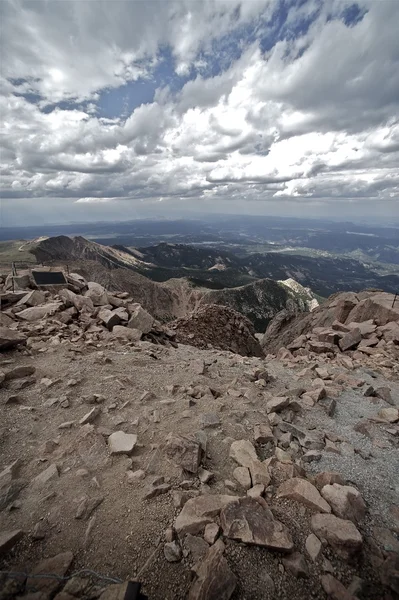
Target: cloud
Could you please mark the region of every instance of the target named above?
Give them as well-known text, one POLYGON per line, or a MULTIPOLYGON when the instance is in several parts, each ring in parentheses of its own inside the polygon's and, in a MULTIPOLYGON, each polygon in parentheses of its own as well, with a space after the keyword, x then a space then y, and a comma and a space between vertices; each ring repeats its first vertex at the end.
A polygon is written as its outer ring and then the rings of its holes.
POLYGON ((130 205, 151 212, 161 197, 163 209, 210 207, 223 211, 246 212, 262 205, 287 209, 287 203, 322 203, 332 215, 337 201, 344 217, 345 202, 374 204, 376 215, 399 200, 399 40, 396 26, 399 16, 399 3, 359 0, 358 4, 344 0, 309 1, 247 0, 140 2, 116 2, 110 12, 109 3, 101 0, 58 2, 4 0, 0 5, 0 17, 3 23, 0 104, 2 119, 0 189, 8 221, 27 219, 20 202, 31 203, 39 222, 51 203, 56 203, 62 221, 66 215, 59 208, 63 199, 67 214, 97 216, 99 210, 130 205), (141 101, 143 89, 153 90, 150 101, 141 101))

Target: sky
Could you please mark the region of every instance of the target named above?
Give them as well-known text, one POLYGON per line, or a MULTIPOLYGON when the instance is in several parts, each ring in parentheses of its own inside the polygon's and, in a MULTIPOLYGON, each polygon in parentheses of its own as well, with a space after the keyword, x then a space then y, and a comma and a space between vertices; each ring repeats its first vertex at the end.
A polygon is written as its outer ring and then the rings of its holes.
POLYGON ((156 216, 173 217, 202 213, 269 214, 287 216, 399 220, 399 0, 147 0, 38 0, 1 0, 0 5, 1 51, 0 78, 0 226, 130 219, 156 216))

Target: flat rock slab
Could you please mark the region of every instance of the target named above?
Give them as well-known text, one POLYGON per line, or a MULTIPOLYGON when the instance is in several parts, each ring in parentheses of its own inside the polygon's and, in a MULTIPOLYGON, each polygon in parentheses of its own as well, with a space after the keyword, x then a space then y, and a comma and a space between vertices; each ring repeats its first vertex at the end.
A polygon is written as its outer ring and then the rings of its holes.
POLYGON ((314 514, 311 520, 311 527, 313 531, 318 537, 326 540, 335 550, 341 557, 347 557, 356 552, 361 548, 363 540, 361 535, 357 528, 351 521, 341 519, 331 514, 314 514))
MULTIPOLYGON (((62 577, 66 574, 73 560, 73 556, 72 552, 68 551, 42 561, 33 569, 32 574, 36 576, 50 573, 62 577)), ((49 595, 56 591, 62 582, 58 580, 47 578, 33 577, 27 579, 26 588, 34 588, 38 591, 45 593, 49 595)))
POLYGON ((197 578, 191 587, 188 596, 188 600, 229 600, 233 594, 237 584, 237 579, 229 567, 227 562, 223 555, 223 548, 216 543, 209 550, 203 561, 196 569, 197 578))
POLYGON ((2 531, 0 533, 0 557, 10 551, 15 544, 22 538, 24 534, 22 530, 18 530, 2 531))
POLYGON ((227 495, 203 495, 191 499, 186 502, 181 512, 178 516, 175 523, 175 529, 178 534, 190 533, 195 535, 201 532, 207 524, 213 522, 215 517, 219 514, 223 507, 235 500, 238 497, 227 495))
POLYGON ((48 468, 43 471, 33 479, 31 485, 35 488, 39 488, 44 486, 48 483, 53 480, 58 479, 59 475, 58 469, 55 464, 51 464, 48 468))
POLYGON ((132 453, 137 442, 137 434, 127 434, 122 431, 118 431, 111 434, 108 438, 108 443, 111 453, 116 455, 121 454, 125 454, 129 455, 132 453))
POLYGON ((244 497, 236 500, 228 504, 221 512, 220 519, 224 534, 228 538, 237 540, 247 544, 263 546, 275 551, 286 552, 291 552, 294 546, 292 539, 288 530, 283 524, 270 518, 270 511, 265 510, 257 500, 251 497, 244 497))
POLYGON ((331 507, 321 495, 315 486, 305 479, 295 477, 288 480, 281 484, 277 491, 277 498, 288 498, 297 501, 314 510, 324 513, 331 513, 331 507))

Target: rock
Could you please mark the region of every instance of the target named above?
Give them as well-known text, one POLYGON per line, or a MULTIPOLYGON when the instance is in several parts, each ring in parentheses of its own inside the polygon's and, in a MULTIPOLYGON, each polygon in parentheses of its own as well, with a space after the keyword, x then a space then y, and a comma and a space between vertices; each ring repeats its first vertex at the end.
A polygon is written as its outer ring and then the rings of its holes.
POLYGON ((47 524, 45 520, 39 520, 35 525, 33 529, 31 534, 31 538, 35 541, 39 541, 45 539, 47 531, 47 524))
POLYGON ((45 486, 49 482, 55 479, 58 479, 59 475, 57 465, 53 464, 43 471, 32 480, 31 485, 32 487, 37 488, 45 486))
POLYGON ((16 306, 24 305, 28 307, 34 307, 44 303, 46 299, 44 293, 38 290, 32 290, 25 295, 17 302, 16 306))
POLYGON ((75 519, 88 520, 94 511, 104 500, 104 496, 95 496, 90 498, 86 495, 81 501, 78 506, 75 516, 75 519))
POLYGON ((234 441, 231 445, 229 455, 232 459, 236 461, 241 466, 249 468, 254 461, 258 461, 256 451, 252 443, 247 440, 243 439, 242 440, 234 441))
POLYGON ((84 296, 90 298, 92 301, 94 306, 102 306, 108 304, 108 296, 105 288, 101 285, 95 282, 88 282, 87 284, 88 290, 85 291, 84 296))
POLYGON ((383 408, 378 412, 378 416, 382 419, 390 423, 394 423, 398 421, 399 419, 399 410, 395 408, 383 408))
POLYGON ((43 306, 37 306, 25 309, 17 313, 17 317, 26 321, 31 322, 43 319, 53 315, 59 310, 61 305, 58 303, 49 303, 43 306))
POLYGON ((140 340, 142 336, 142 332, 137 329, 131 328, 124 326, 119 325, 115 325, 112 330, 112 336, 118 339, 122 339, 131 342, 136 342, 140 340))
POLYGON ((320 538, 324 539, 329 543, 339 556, 346 558, 355 553, 361 548, 363 540, 359 531, 351 521, 341 519, 331 514, 314 514, 311 520, 311 527, 314 533, 320 538))
POLYGON ((22 366, 16 367, 6 372, 5 373, 5 378, 4 376, 5 381, 13 380, 15 379, 28 377, 34 374, 36 370, 35 366, 30 365, 26 365, 28 366, 22 366))
POLYGON ((335 344, 330 343, 326 342, 319 342, 311 340, 308 342, 309 350, 317 354, 321 354, 329 352, 335 353, 336 352, 336 348, 335 344))
POLYGON ((314 478, 314 484, 320 491, 325 485, 329 485, 337 483, 341 485, 346 485, 344 480, 339 473, 335 472, 325 472, 325 471, 317 474, 314 478))
POLYGON ((9 327, 0 327, 0 350, 4 350, 13 348, 21 344, 26 343, 26 337, 21 333, 8 328, 9 327))
POLYGON ((204 559, 199 566, 194 567, 197 578, 191 586, 188 596, 188 600, 229 600, 233 594, 237 584, 236 578, 230 569, 226 560, 223 555, 223 547, 219 546, 219 541, 208 550, 204 559))
POLYGON ((169 562, 178 562, 181 560, 182 556, 181 548, 180 547, 176 541, 172 541, 164 544, 164 553, 165 559, 169 562))
POLYGON ((122 431, 117 431, 108 436, 108 445, 112 454, 118 455, 119 454, 125 454, 129 455, 132 453, 137 442, 137 434, 128 434, 122 431))
POLYGON ((373 395, 382 399, 388 403, 389 404, 393 404, 393 402, 390 388, 386 386, 383 386, 376 388, 373 395))
POLYGON ((171 485, 166 483, 161 483, 161 484, 150 487, 144 495, 143 498, 146 500, 154 498, 158 496, 166 493, 170 491, 171 487, 171 485))
POLYGON ((200 424, 201 428, 216 428, 220 426, 221 422, 219 416, 214 413, 205 413, 200 416, 200 424))
POLYGON ((282 559, 282 563, 287 571, 288 571, 297 578, 309 578, 309 570, 305 558, 300 552, 294 552, 287 557, 282 559))
POLYGON ((269 442, 274 442, 274 438, 272 430, 269 424, 263 424, 255 425, 254 430, 254 439, 256 443, 261 444, 266 444, 269 442))
POLYGON ((167 438, 164 451, 168 459, 172 460, 176 464, 190 473, 197 474, 200 463, 202 452, 200 444, 196 441, 187 437, 181 436, 176 434, 170 433, 167 438))
POLYGON ((239 498, 229 503, 221 510, 220 519, 223 532, 226 537, 240 541, 247 544, 263 546, 273 550, 284 552, 290 552, 293 548, 293 543, 288 530, 283 524, 277 521, 272 518, 271 511, 267 510, 254 498, 248 496, 243 498, 239 498))
POLYGON ((190 553, 195 563, 196 563, 204 557, 209 550, 209 546, 207 542, 202 538, 194 536, 191 534, 187 534, 184 541, 184 545, 190 553))
POLYGON ((307 480, 295 477, 282 483, 277 490, 277 498, 288 498, 297 501, 314 510, 324 513, 331 513, 331 508, 327 502, 322 498, 316 487, 307 480))
POLYGON ((266 462, 261 462, 258 460, 252 462, 249 468, 251 476, 252 484, 254 485, 261 484, 267 487, 270 483, 271 478, 268 470, 268 466, 266 462))
POLYGON ((138 304, 136 304, 131 311, 131 316, 128 322, 127 326, 128 328, 137 329, 144 334, 148 333, 152 329, 154 322, 154 318, 144 309, 138 304))
POLYGON ((394 553, 399 556, 399 542, 389 529, 382 527, 373 527, 373 535, 374 539, 382 548, 384 552, 390 552, 394 553))
POLYGON ((290 398, 285 396, 281 396, 283 397, 275 397, 268 401, 267 401, 266 405, 266 409, 267 413, 271 413, 273 412, 277 413, 279 412, 288 406, 290 402, 290 398))
POLYGON ((259 498, 263 496, 265 490, 265 486, 261 484, 257 484, 251 488, 247 491, 247 496, 254 498, 259 498))
POLYGON ((307 551, 313 562, 314 562, 320 557, 322 549, 322 545, 319 539, 313 534, 309 534, 305 542, 305 547, 307 551))
POLYGON ((238 467, 234 469, 233 474, 234 477, 242 487, 246 490, 247 490, 251 487, 252 483, 251 482, 251 478, 249 470, 247 467, 238 467))
POLYGON ((204 540, 210 545, 214 544, 219 536, 220 532, 220 528, 218 524, 216 523, 210 523, 206 525, 204 533, 204 540))
POLYGON ((202 495, 188 500, 181 511, 176 520, 175 525, 176 532, 180 535, 186 533, 199 534, 207 524, 213 522, 215 517, 219 514, 223 507, 236 499, 236 496, 222 495, 202 495))
POLYGON ((133 485, 137 483, 139 481, 141 481, 145 479, 146 475, 145 471, 141 469, 139 469, 135 471, 127 471, 127 479, 128 483, 133 485))
POLYGON ((210 480, 214 478, 214 473, 200 467, 198 471, 198 476, 201 482, 201 483, 205 484, 209 482, 210 480))
POLYGON ((27 577, 26 586, 28 588, 35 588, 36 590, 46 594, 49 596, 55 592, 62 582, 58 579, 37 577, 39 575, 44 575, 50 573, 56 575, 61 578, 65 575, 71 565, 73 558, 73 553, 69 551, 57 555, 53 557, 45 559, 38 564, 33 570, 31 574, 36 577, 27 577))
POLYGON ((360 342, 362 338, 361 332, 359 328, 354 328, 349 332, 344 335, 339 341, 339 346, 342 352, 353 348, 357 346, 360 342))
POLYGON ((334 600, 356 600, 346 589, 344 585, 337 579, 330 574, 326 574, 321 576, 321 583, 324 590, 328 597, 334 600))
POLYGON ((336 483, 331 485, 327 485, 322 488, 321 493, 323 497, 330 505, 334 514, 343 519, 348 519, 352 521, 359 522, 364 518, 366 511, 366 506, 359 491, 355 487, 342 485, 336 483))
POLYGON ((79 422, 80 425, 83 425, 91 423, 96 419, 101 412, 101 407, 97 406, 96 406, 92 409, 81 418, 79 422))
POLYGON ((98 313, 98 317, 107 328, 111 331, 113 327, 119 325, 119 324, 121 320, 118 314, 106 308, 102 308, 98 313))
POLYGON ((24 533, 22 530, 16 529, 17 530, 0 531, 0 556, 2 556, 9 552, 18 541, 23 537, 24 533))

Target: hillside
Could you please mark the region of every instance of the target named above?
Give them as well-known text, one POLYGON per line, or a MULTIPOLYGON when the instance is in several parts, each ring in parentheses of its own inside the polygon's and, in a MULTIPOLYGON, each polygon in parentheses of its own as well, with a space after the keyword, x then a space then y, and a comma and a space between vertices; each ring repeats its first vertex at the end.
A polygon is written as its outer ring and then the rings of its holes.
POLYGON ((260 279, 286 280, 293 279, 322 297, 326 297, 336 292, 350 290, 355 292, 367 288, 376 288, 394 294, 399 288, 399 274, 379 275, 370 267, 356 260, 343 258, 296 256, 289 254, 270 252, 262 254, 254 253, 241 256, 217 249, 198 247, 182 244, 161 243, 154 246, 138 248, 128 248, 118 245, 113 247, 86 240, 79 236, 72 239, 65 236, 58 236, 32 244, 31 251, 40 263, 50 264, 56 261, 64 261, 88 259, 97 261, 110 268, 125 267, 136 271, 158 282, 164 282, 172 278, 188 278, 195 285, 212 289, 221 289, 227 287, 239 287, 260 279))

